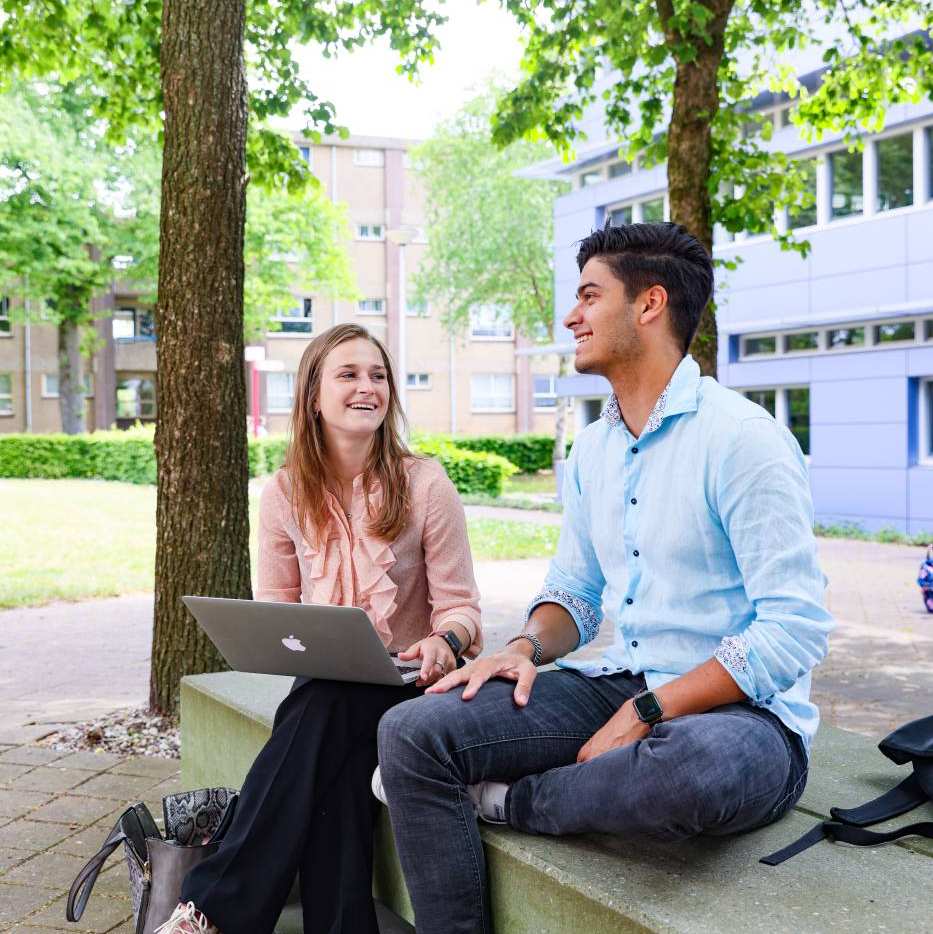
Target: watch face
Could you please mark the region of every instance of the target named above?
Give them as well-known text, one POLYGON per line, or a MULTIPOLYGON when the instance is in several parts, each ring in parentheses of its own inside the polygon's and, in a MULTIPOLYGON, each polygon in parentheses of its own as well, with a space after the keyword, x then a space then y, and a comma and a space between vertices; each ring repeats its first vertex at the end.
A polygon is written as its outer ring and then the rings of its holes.
POLYGON ((653 693, 649 692, 634 698, 633 704, 638 715, 642 720, 650 723, 660 718, 662 714, 662 709, 656 697, 653 693))

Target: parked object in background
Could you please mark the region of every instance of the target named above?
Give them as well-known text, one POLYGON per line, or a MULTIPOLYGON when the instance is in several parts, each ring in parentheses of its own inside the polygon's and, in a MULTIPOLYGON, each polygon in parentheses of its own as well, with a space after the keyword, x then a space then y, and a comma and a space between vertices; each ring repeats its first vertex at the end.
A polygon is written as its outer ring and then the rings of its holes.
POLYGON ((933 613, 933 543, 928 545, 926 556, 920 567, 917 582, 921 589, 922 594, 925 606, 928 612, 933 613))

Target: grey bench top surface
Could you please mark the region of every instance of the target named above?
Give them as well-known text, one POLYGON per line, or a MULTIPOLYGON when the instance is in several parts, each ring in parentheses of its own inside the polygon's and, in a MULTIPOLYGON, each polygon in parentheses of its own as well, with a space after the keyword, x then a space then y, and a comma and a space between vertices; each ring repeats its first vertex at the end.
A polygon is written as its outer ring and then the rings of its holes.
MULTIPOLYGON (((886 759, 871 739, 824 725, 815 739, 807 788, 796 809, 777 824, 749 834, 725 838, 703 837, 677 844, 634 843, 604 835, 568 838, 533 837, 502 828, 482 827, 486 844, 568 888, 617 909, 624 917, 655 931, 708 931, 714 919, 719 931, 832 931, 905 930, 923 930, 933 894, 933 844, 913 837, 888 847, 859 848, 820 844, 776 868, 758 864, 758 858, 787 844, 829 815, 829 806, 856 806, 891 788, 909 773, 886 759), (899 905, 897 917, 890 917, 891 905, 899 905)), ((186 677, 183 690, 193 690, 246 717, 271 727, 275 709, 292 684, 290 679, 230 672, 186 677)), ((909 822, 933 819, 933 805, 927 805, 876 829, 886 829, 909 822)))

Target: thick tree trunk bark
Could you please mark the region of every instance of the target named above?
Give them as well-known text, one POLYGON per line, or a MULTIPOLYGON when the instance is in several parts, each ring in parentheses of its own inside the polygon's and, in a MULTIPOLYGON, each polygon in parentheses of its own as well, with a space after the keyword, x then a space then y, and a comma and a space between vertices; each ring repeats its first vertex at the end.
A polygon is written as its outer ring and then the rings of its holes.
POLYGON ((223 668, 223 661, 180 601, 185 593, 244 598, 251 597, 248 531, 246 396, 243 360, 243 242, 246 186, 245 153, 247 110, 243 52, 245 0, 166 0, 163 6, 161 68, 165 115, 158 301, 156 314, 158 417, 156 435, 158 474, 155 610, 149 702, 155 711, 176 711, 182 675, 223 668))
POLYGON ((82 433, 86 430, 85 399, 80 341, 80 327, 74 319, 65 317, 58 324, 58 350, 59 406, 63 432, 70 435, 82 433))
MULTIPOLYGON (((711 199, 708 184, 712 157, 711 124, 719 108, 718 71, 723 58, 725 31, 735 0, 698 0, 713 13, 706 27, 706 35, 693 36, 691 44, 696 54, 691 60, 677 59, 671 119, 669 124, 667 169, 671 220, 684 226, 712 253, 711 199)), ((717 332, 713 307, 707 306, 690 349, 705 375, 715 376, 717 365, 717 332)), ((668 44, 672 48, 684 43, 687 38, 672 30, 673 0, 657 0, 659 13, 668 44)))

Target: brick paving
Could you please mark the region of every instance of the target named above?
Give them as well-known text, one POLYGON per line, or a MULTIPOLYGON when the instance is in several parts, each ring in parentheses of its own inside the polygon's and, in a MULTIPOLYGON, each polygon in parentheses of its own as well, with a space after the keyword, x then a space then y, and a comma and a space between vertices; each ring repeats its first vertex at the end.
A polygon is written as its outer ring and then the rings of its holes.
POLYGON ((178 761, 143 757, 122 758, 102 753, 66 753, 33 744, 0 745, 0 931, 27 934, 68 931, 94 933, 133 931, 132 912, 125 865, 116 853, 106 865, 80 922, 70 925, 64 918, 65 897, 72 880, 88 858, 96 852, 117 817, 128 804, 143 800, 161 823, 161 796, 180 789, 178 761))

